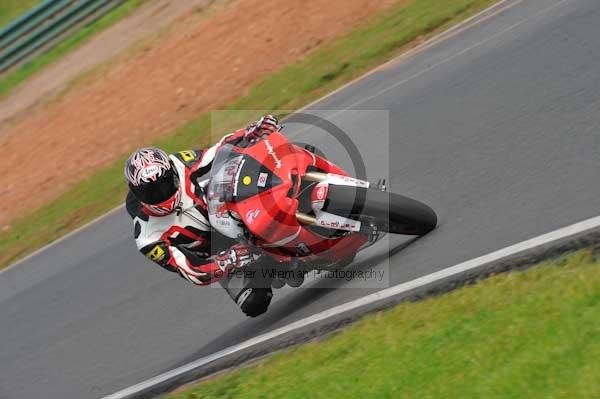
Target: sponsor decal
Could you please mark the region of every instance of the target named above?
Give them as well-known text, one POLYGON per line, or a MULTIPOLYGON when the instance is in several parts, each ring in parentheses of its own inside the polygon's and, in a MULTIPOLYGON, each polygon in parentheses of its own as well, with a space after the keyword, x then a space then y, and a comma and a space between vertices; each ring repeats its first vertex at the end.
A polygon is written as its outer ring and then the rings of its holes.
POLYGON ((313 190, 311 193, 311 198, 313 209, 321 209, 323 206, 328 194, 328 188, 329 186, 325 183, 319 183, 313 190))
POLYGON ((155 182, 158 176, 159 178, 161 173, 159 166, 155 165, 150 165, 141 170, 141 176, 142 180, 147 182, 151 180, 155 182))
POLYGON ((253 179, 249 176, 244 176, 242 181, 244 185, 248 186, 249 185, 251 184, 252 180, 253 179))
POLYGON ((251 224, 252 224, 259 215, 261 211, 259 210, 261 209, 254 209, 256 210, 251 210, 246 213, 246 223, 251 224))
POLYGON ((267 149, 268 154, 272 157, 276 168, 279 169, 281 168, 282 164, 281 160, 278 157, 274 150, 274 149, 268 139, 265 139, 264 141, 267 149))
POLYGON ((334 220, 330 219, 326 214, 324 217, 318 220, 318 224, 323 227, 342 230, 351 231, 356 231, 359 227, 358 222, 349 219, 341 220, 334 220))
POLYGON ((260 173, 258 178, 257 185, 259 187, 265 187, 268 179, 268 173, 260 173))
POLYGON ((323 226, 334 228, 336 228, 340 226, 340 223, 337 221, 320 220, 320 225, 323 226))
POLYGON ((191 161, 195 159, 195 153, 192 151, 180 151, 179 153, 182 157, 183 160, 187 162, 191 161))
POLYGON ((325 186, 321 186, 317 188, 316 194, 317 200, 324 200, 327 194, 327 187, 325 186))
POLYGON ((147 255, 147 257, 153 261, 160 261, 164 258, 165 254, 164 250, 159 246, 161 245, 156 245, 147 255))
POLYGON ((370 184, 365 181, 353 178, 353 177, 334 174, 328 174, 328 182, 333 184, 337 184, 362 187, 368 188, 370 184))

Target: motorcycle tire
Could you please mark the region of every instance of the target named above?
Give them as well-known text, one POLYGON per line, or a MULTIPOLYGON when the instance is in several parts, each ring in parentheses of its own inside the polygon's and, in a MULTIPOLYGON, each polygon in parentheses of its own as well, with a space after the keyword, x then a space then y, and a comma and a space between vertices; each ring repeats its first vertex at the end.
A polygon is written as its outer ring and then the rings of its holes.
POLYGON ((431 207, 423 203, 401 195, 381 191, 377 189, 368 189, 349 186, 330 185, 324 210, 331 213, 363 221, 372 221, 379 230, 394 234, 413 235, 420 236, 428 233, 437 226, 437 216, 431 207))

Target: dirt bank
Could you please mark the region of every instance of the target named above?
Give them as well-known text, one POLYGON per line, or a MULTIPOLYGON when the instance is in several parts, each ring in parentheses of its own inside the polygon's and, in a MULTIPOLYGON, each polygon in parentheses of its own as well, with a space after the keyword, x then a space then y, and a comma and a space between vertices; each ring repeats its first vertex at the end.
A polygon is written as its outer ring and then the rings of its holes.
POLYGON ((81 179, 114 160, 118 156, 185 122, 203 111, 218 108, 243 94, 249 87, 270 73, 301 58, 313 48, 348 31, 365 18, 398 1, 390 0, 321 0, 299 1, 273 0, 246 0, 229 2, 209 17, 190 14, 173 29, 141 51, 133 51, 131 57, 118 61, 95 79, 70 91, 58 101, 32 111, 24 118, 0 131, 0 148, 4 155, 0 160, 0 167, 3 171, 0 201, 9 205, 0 212, 0 225, 6 226, 13 217, 55 198, 81 179), (14 165, 27 165, 23 169, 14 165))

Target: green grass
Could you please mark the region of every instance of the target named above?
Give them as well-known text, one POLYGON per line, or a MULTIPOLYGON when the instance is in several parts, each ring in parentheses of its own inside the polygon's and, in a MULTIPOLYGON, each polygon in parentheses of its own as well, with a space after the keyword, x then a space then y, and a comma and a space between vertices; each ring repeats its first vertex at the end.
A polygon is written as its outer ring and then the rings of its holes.
POLYGON ((149 0, 126 0, 124 3, 118 6, 102 17, 93 23, 77 31, 59 44, 47 52, 35 58, 30 62, 9 73, 0 80, 0 99, 6 96, 21 83, 47 66, 87 41, 97 33, 109 27, 122 18, 132 12, 142 4, 149 0))
MULTIPOLYGON (((413 0, 387 10, 350 34, 321 47, 302 60, 287 67, 267 78, 226 109, 233 110, 264 110, 294 109, 308 103, 398 54, 416 39, 431 35, 460 21, 495 2, 495 0, 413 0)), ((80 183, 56 200, 13 222, 10 229, 0 233, 0 267, 8 265, 33 250, 56 239, 76 227, 100 215, 122 203, 126 190, 122 174, 122 164, 126 156, 124 153, 122 158, 80 183)), ((167 150, 176 150, 208 144, 210 127, 210 114, 204 114, 178 129, 169 136, 153 143, 167 150)), ((219 132, 241 126, 258 114, 246 113, 246 119, 229 120, 229 125, 218 127, 219 132)))
POLYGON ((192 389, 168 396, 169 399, 220 398, 328 398, 332 397, 357 398, 446 398, 599 398, 600 391, 600 263, 592 259, 591 251, 582 251, 557 261, 545 263, 527 271, 499 275, 474 285, 422 302, 402 304, 388 311, 368 316, 342 332, 321 342, 308 344, 276 354, 257 364, 205 381, 192 389))
POLYGON ((38 4, 41 0, 0 0, 0 29, 4 28, 7 25, 15 19, 28 11, 38 4))

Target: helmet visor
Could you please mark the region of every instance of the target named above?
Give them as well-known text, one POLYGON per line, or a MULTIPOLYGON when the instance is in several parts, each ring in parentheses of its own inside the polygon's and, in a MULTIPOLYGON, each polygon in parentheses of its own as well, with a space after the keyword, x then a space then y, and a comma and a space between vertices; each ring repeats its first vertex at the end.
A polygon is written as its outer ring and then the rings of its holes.
POLYGON ((170 169, 156 180, 137 187, 130 185, 130 187, 134 195, 143 203, 154 205, 162 203, 166 201, 174 195, 175 195, 179 188, 179 180, 177 175, 170 169))

